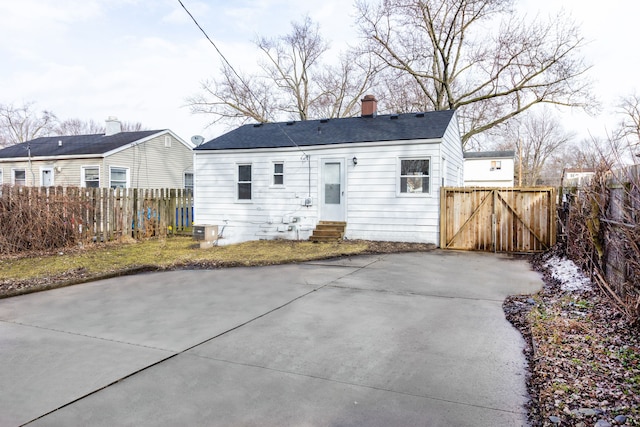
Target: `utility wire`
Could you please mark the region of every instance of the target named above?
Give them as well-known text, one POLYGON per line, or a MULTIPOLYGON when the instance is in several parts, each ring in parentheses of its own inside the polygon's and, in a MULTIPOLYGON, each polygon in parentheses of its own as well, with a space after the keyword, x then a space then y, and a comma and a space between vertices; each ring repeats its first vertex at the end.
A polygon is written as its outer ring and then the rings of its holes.
POLYGON ((259 99, 256 97, 251 89, 240 75, 236 71, 235 69, 220 50, 214 42, 208 35, 206 32, 191 13, 186 7, 181 0, 177 0, 181 6, 190 17, 195 24, 200 30, 215 49, 224 62, 245 87, 248 91, 251 96, 259 103, 260 103, 259 99))

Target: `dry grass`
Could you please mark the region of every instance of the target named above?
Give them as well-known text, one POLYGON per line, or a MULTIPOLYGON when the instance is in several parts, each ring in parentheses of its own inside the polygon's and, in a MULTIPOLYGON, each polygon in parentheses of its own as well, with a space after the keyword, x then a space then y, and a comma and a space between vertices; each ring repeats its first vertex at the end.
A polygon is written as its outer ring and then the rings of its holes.
POLYGON ((99 278, 115 276, 143 270, 167 270, 181 268, 213 268, 237 266, 253 266, 300 262, 360 254, 416 251, 432 249, 434 245, 359 241, 345 241, 326 243, 314 243, 307 241, 276 240, 247 242, 240 244, 201 249, 190 237, 170 237, 172 238, 99 244, 56 252, 31 254, 27 256, 8 256, 0 259, 0 297, 7 296, 87 281, 99 278))

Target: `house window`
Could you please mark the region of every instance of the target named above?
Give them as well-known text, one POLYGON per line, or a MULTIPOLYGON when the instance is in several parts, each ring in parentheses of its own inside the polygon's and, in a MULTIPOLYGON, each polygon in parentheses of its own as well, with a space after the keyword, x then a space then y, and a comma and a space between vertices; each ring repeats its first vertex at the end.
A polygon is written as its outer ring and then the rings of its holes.
POLYGON ((129 169, 127 168, 112 167, 110 170, 110 188, 129 188, 129 169))
POLYGON ((189 190, 193 190, 194 184, 194 174, 191 172, 185 172, 184 177, 184 188, 189 190))
POLYGON ((26 184, 26 170, 24 169, 13 169, 12 172, 12 184, 16 186, 25 186, 26 184))
POLYGON ((422 194, 430 192, 430 159, 426 158, 421 158, 417 159, 400 159, 400 193, 405 194, 422 194))
POLYGON ((0 170, 0 185, 4 184, 3 179, 3 172, 1 168, 0 170))
POLYGON ((280 186, 284 185, 284 166, 283 162, 275 162, 273 165, 273 185, 280 185, 280 186))
POLYGON ((495 161, 491 161, 491 166, 490 170, 501 170, 501 161, 497 161, 493 160, 495 161))
POLYGON ((170 148, 171 146, 171 137, 167 135, 164 138, 164 145, 166 148, 170 148))
POLYGON ((251 164, 242 164, 238 166, 238 189, 237 196, 238 200, 251 200, 252 192, 252 177, 251 164))
POLYGON ((85 166, 87 167, 82 167, 81 186, 88 188, 100 188, 100 181, 99 166, 85 166))

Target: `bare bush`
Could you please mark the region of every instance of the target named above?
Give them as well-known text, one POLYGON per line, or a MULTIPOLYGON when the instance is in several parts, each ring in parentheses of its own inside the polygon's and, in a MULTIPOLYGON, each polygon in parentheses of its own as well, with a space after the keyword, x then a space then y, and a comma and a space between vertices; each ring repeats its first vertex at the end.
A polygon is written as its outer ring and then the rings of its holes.
POLYGON ((567 240, 567 255, 591 274, 594 280, 615 302, 631 323, 640 323, 640 213, 640 168, 635 166, 613 173, 604 168, 600 168, 590 185, 572 193, 566 228, 567 240))
POLYGON ((43 251, 62 248, 76 245, 80 236, 77 231, 77 220, 81 215, 82 207, 79 201, 70 198, 62 192, 58 192, 43 188, 36 192, 32 191, 26 191, 21 187, 13 187, 5 185, 0 187, 0 241, 0 254, 7 255, 30 251, 43 251))

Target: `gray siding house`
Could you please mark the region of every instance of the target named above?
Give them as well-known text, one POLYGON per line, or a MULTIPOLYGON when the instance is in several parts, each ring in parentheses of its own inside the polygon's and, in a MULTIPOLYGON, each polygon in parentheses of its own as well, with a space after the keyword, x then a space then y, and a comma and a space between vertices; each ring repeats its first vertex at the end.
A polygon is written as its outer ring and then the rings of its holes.
POLYGON ((114 188, 120 187, 131 188, 193 188, 193 144, 183 140, 169 130, 151 130, 131 132, 121 132, 120 122, 112 120, 107 122, 107 132, 103 134, 42 137, 0 150, 0 184, 35 186, 68 186, 114 188))
POLYGON ((345 238, 387 241, 426 242, 437 244, 439 240, 439 186, 462 186, 463 154, 455 111, 442 111, 410 114, 376 115, 376 99, 368 95, 363 101, 363 113, 360 117, 246 125, 196 147, 194 151, 195 184, 194 202, 199 224, 217 225, 220 232, 219 245, 259 239, 308 239, 319 221, 346 221, 345 238))

